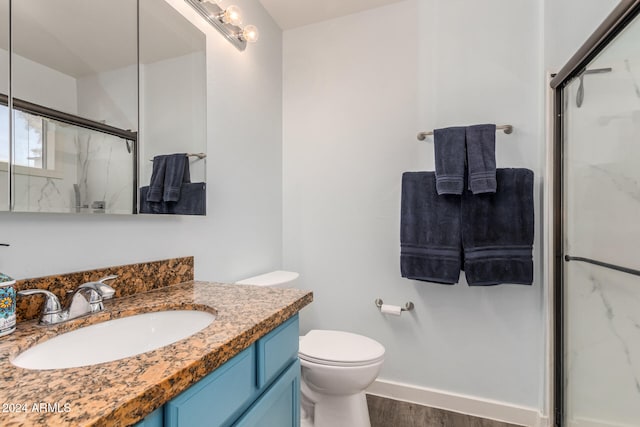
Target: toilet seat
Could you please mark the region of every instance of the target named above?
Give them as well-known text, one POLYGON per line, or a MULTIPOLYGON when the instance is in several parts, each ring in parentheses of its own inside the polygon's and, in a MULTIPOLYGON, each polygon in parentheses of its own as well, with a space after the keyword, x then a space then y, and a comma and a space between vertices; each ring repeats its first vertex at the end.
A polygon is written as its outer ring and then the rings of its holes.
POLYGON ((385 349, 381 344, 370 338, 360 335, 348 332, 328 330, 311 330, 308 334, 300 338, 299 357, 303 360, 321 365, 355 367, 368 365, 380 362, 384 359, 385 349))

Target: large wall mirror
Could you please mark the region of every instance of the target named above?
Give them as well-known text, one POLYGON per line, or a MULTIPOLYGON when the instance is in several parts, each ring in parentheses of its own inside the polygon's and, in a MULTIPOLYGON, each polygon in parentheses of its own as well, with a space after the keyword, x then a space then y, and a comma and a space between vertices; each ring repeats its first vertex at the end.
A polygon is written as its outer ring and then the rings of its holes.
POLYGON ((205 199, 206 111, 206 37, 165 0, 12 0, 0 0, 0 101, 0 160, 0 210, 93 214, 130 214, 144 211, 161 214, 204 214, 205 199), (175 161, 182 156, 186 159, 176 191, 174 187, 171 200, 146 201, 147 189, 154 178, 156 186, 175 171, 175 161), (168 158, 162 177, 152 176, 158 163, 153 158, 168 158), (11 30, 11 50, 9 46, 9 26, 11 30))
POLYGON ((135 133, 138 129, 137 66, 137 4, 129 0, 20 0, 12 2, 12 73, 11 77, 13 105, 13 174, 11 198, 12 210, 21 212, 134 213, 136 146, 135 135, 127 136, 127 132, 135 133))

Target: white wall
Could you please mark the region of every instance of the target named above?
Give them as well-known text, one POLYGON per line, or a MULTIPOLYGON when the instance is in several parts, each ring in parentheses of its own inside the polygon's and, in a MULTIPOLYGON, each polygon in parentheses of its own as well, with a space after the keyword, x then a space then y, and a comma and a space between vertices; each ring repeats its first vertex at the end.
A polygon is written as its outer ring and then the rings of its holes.
POLYGON ((241 54, 182 0, 169 0, 171 4, 207 34, 208 134, 208 215, 203 217, 105 216, 85 216, 46 214, 0 214, 0 241, 13 244, 0 253, 0 270, 18 278, 28 277, 165 258, 192 255, 196 255, 196 277, 200 279, 230 281, 248 275, 281 267, 282 236, 281 161, 281 74, 281 31, 257 2, 246 0, 236 2, 244 9, 247 20, 261 28, 261 40, 241 54))
MULTIPOLYGON (((539 228, 535 244, 535 282, 533 286, 468 287, 463 279, 453 287, 402 279, 399 270, 400 175, 406 170, 433 170, 433 144, 415 140, 418 131, 454 125, 490 122, 515 126, 514 135, 497 135, 498 166, 506 167, 529 167, 536 173, 536 196, 540 193, 542 140, 540 8, 530 1, 494 0, 477 4, 466 1, 408 1, 284 32, 284 267, 302 273, 302 286, 314 289, 315 302, 303 316, 303 328, 336 328, 362 333, 381 341, 388 351, 380 378, 539 409, 544 346, 539 228), (373 303, 379 297, 393 305, 413 301, 416 310, 399 318, 383 317, 373 303)), ((541 207, 537 201, 536 217, 541 218, 541 207)))
MULTIPOLYGON (((12 59, 12 86, 13 92, 11 96, 24 100, 73 114, 77 114, 78 109, 77 90, 77 83, 75 78, 39 63, 15 54, 12 59)), ((3 68, 7 60, 7 51, 1 51, 2 57, 1 63, 3 68)))
POLYGON ((138 66, 134 65, 77 78, 78 96, 78 115, 97 121, 104 121, 109 125, 125 129, 138 130, 138 66))
POLYGON ((544 0, 544 20, 545 70, 556 73, 569 59, 594 31, 619 2, 619 0, 544 0))
MULTIPOLYGON (((141 186, 148 185, 151 177, 153 162, 148 161, 157 155, 179 152, 196 153, 207 151, 203 144, 206 140, 206 81, 203 71, 206 66, 206 55, 202 51, 141 65, 140 83, 141 87, 141 129, 145 130, 141 137, 141 155, 140 174, 141 186)), ((206 161, 191 157, 190 162, 191 182, 206 182, 205 173, 206 161)))
POLYGON ((284 32, 284 267, 302 272, 302 286, 314 289, 316 302, 303 315, 303 328, 331 328, 352 330, 377 338, 387 347, 387 359, 380 378, 546 411, 544 406, 546 330, 542 231, 545 142, 544 117, 545 70, 558 70, 616 5, 616 1, 557 0, 542 2, 495 0, 479 3, 460 0, 407 0, 402 3, 284 32), (416 142, 415 132, 451 125, 484 122, 507 123, 515 126, 514 135, 497 135, 497 158, 499 167, 529 167, 536 173, 536 199, 535 278, 533 286, 503 286, 491 288, 469 288, 464 281, 452 287, 403 280, 399 276, 399 219, 400 175, 404 170, 433 170, 433 144, 416 142), (412 300, 416 305, 416 311, 399 319, 382 317, 372 304, 377 296, 397 305, 412 300))

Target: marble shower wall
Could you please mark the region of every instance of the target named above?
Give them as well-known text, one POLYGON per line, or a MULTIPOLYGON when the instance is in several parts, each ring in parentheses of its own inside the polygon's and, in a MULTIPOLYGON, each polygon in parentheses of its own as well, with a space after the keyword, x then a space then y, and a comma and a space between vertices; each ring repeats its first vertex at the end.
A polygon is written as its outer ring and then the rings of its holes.
POLYGON ((131 214, 133 206, 134 148, 131 143, 128 149, 124 139, 63 124, 49 122, 49 126, 55 126, 55 169, 36 175, 15 174, 15 211, 26 212, 47 212, 110 213, 131 214), (76 204, 76 194, 74 184, 78 185, 80 196, 80 202, 76 204))
POLYGON ((84 131, 79 133, 77 140, 78 164, 78 181, 83 206, 82 211, 94 212, 97 210, 91 207, 104 202, 105 213, 131 214, 133 209, 134 171, 134 146, 132 142, 127 142, 120 138, 95 132, 84 131))
MULTIPOLYGON (((637 22, 587 69, 611 68, 610 72, 585 75, 582 82, 583 100, 581 107, 577 106, 579 79, 574 80, 566 91, 565 182, 565 253, 640 270, 640 260, 637 255, 640 237, 640 117, 640 56, 636 47, 640 37, 637 22)), ((581 262, 565 263, 565 309, 566 317, 565 382, 567 401, 567 423, 571 426, 637 426, 640 419, 640 277, 581 262)))

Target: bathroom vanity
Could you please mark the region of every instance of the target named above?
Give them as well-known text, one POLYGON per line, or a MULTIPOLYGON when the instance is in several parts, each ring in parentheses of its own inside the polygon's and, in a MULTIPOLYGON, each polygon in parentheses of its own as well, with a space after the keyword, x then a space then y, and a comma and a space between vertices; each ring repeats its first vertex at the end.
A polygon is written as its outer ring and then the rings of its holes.
POLYGON ((0 403, 8 405, 1 417, 2 425, 85 426, 124 425, 155 426, 235 425, 242 426, 267 425, 296 426, 299 418, 299 363, 297 359, 298 337, 298 311, 312 301, 312 292, 290 289, 267 289, 258 287, 190 281, 108 301, 103 312, 52 326, 41 326, 34 320, 19 322, 16 332, 0 341, 0 365, 3 372, 3 386, 0 392, 0 403), (35 370, 17 368, 9 362, 22 351, 57 335, 92 324, 137 314, 165 310, 202 310, 215 313, 216 319, 208 326, 187 338, 164 347, 128 358, 87 366, 67 369, 35 370))

